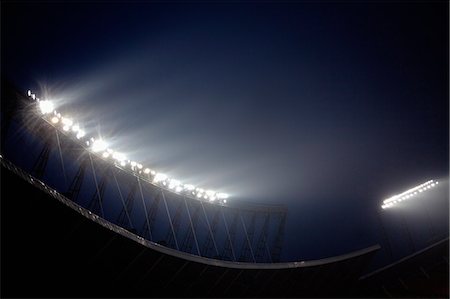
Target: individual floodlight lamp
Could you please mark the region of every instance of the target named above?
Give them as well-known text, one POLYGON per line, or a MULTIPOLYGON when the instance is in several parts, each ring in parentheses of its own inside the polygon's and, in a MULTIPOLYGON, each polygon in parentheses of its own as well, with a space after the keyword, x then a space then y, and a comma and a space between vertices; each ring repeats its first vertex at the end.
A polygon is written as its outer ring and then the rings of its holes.
POLYGON ((76 138, 79 139, 80 139, 85 136, 85 132, 84 131, 80 129, 80 131, 79 129, 76 135, 76 138))
POLYGON ((54 108, 54 106, 52 102, 48 100, 44 100, 39 102, 39 107, 42 114, 47 114, 53 112, 54 108))
POLYGON ((168 177, 164 174, 160 173, 156 173, 155 178, 154 176, 153 182, 155 182, 156 183, 165 181, 167 178, 168 177))
POLYGON ((217 198, 222 199, 226 199, 230 196, 226 193, 217 193, 217 198))
POLYGON ((101 151, 106 150, 107 146, 106 142, 101 139, 97 139, 99 140, 94 140, 93 144, 92 145, 92 151, 97 152, 101 151))

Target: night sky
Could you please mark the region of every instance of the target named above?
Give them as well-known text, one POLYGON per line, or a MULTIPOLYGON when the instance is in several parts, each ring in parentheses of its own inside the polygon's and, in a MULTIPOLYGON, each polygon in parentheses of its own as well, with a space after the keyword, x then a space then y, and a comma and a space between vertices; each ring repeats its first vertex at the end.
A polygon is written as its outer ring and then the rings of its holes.
MULTIPOLYGON (((54 98, 58 109, 71 115, 81 123, 89 133, 99 134, 115 149, 157 170, 182 181, 229 193, 232 200, 285 204, 290 209, 284 253, 288 259, 320 258, 359 249, 380 242, 375 217, 382 199, 431 179, 448 179, 449 123, 448 88, 448 7, 447 2, 419 3, 326 2, 318 3, 169 3, 23 3, 2 3, 2 75, 24 91, 31 89, 54 98)), ((445 227, 448 222, 448 190, 443 185, 435 209, 445 227)))

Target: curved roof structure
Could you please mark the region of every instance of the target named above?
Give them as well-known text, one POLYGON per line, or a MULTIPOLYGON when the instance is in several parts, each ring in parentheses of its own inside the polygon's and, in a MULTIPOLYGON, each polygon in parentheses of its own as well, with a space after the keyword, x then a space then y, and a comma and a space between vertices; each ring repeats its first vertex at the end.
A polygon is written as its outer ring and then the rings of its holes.
POLYGON ((198 296, 242 296, 277 297, 286 296, 305 297, 348 296, 365 266, 380 246, 376 245, 338 256, 308 261, 279 262, 286 212, 285 207, 265 205, 251 205, 243 203, 221 204, 192 200, 174 192, 168 192, 119 167, 112 168, 100 156, 87 154, 63 134, 48 134, 47 128, 52 125, 38 117, 17 125, 12 120, 9 109, 2 109, 2 142, 8 126, 16 126, 12 139, 16 144, 3 142, 0 160, 2 165, 2 234, 6 248, 1 252, 8 255, 1 269, 8 273, 4 283, 6 296, 45 297, 64 296, 69 288, 72 295, 76 296, 175 297, 198 296), (81 187, 85 177, 95 182, 85 190, 81 187), (64 189, 70 173, 72 178, 68 191, 64 189), (37 143, 43 146, 39 154, 33 151, 37 143), (114 200, 107 205, 108 195, 115 192, 114 200), (142 206, 134 209, 135 201, 141 201, 142 206), (59 151, 50 149, 54 142, 59 151), (55 163, 50 163, 52 156, 57 158, 55 163), (52 173, 62 167, 62 172, 52 173), (25 134, 17 139, 18 134, 25 134))
MULTIPOLYGON (((112 294, 157 296, 204 296, 236 295, 241 296, 321 296, 326 295, 327 290, 334 294, 349 291, 372 256, 381 246, 376 245, 343 255, 316 260, 274 263, 251 263, 216 260, 182 252, 149 241, 96 215, 66 198, 44 183, 23 171, 2 157, 1 165, 10 171, 1 173, 7 177, 6 203, 10 215, 24 213, 13 208, 23 210, 23 205, 33 204, 35 208, 23 214, 23 225, 31 228, 39 234, 51 236, 43 239, 51 239, 50 244, 42 244, 43 248, 51 248, 55 246, 57 251, 73 248, 63 254, 58 261, 47 262, 51 268, 60 263, 65 264, 70 259, 81 260, 76 266, 72 265, 64 270, 65 274, 70 277, 82 270, 79 266, 96 256, 95 260, 91 261, 96 267, 86 267, 82 276, 91 271, 99 271, 99 285, 94 288, 100 294, 112 294), (57 231, 62 229, 54 226, 73 227, 79 231, 75 239, 71 237, 61 243, 61 237, 57 231), (110 267, 122 269, 114 271, 118 277, 110 277, 101 273, 110 267), (111 283, 115 278, 118 285, 110 285, 105 291, 100 285, 111 283), (41 223, 38 219, 50 218, 54 220, 41 223), (23 202, 13 201, 14 197, 23 198, 23 202), (39 192, 39 196, 28 196, 39 192), (155 287, 155 278, 158 282, 155 287), (325 284, 328 288, 322 289, 325 284)), ((32 245, 37 243, 24 238, 18 243, 11 240, 12 247, 28 244, 31 257, 34 250, 32 245)), ((41 251, 42 257, 34 256, 28 263, 37 263, 39 259, 48 260, 52 250, 41 251)))

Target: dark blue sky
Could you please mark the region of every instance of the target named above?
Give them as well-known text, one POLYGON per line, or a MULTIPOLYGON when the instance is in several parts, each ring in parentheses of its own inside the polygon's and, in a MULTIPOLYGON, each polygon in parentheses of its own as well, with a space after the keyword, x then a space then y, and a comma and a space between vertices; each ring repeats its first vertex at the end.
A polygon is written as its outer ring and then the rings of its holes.
POLYGON ((292 257, 318 257, 357 249, 374 243, 370 233, 374 225, 369 216, 385 197, 432 178, 448 178, 448 4, 444 2, 424 3, 216 3, 158 3, 76 3, 24 3, 2 5, 2 75, 24 90, 29 88, 50 92, 64 111, 80 121, 91 132, 96 131, 116 149, 173 177, 229 193, 236 200, 287 204, 290 210, 289 246, 292 257))

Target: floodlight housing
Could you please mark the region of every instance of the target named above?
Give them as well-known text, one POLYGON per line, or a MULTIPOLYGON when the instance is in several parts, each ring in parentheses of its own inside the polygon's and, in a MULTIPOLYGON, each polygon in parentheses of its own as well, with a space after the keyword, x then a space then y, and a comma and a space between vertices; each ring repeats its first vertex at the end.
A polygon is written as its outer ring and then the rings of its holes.
POLYGON ((438 181, 430 180, 429 181, 407 190, 401 193, 384 200, 382 206, 380 206, 384 209, 392 207, 397 204, 403 201, 408 200, 411 198, 416 196, 438 185, 438 181))
MULTIPOLYGON (((153 183, 159 183, 168 188, 177 192, 184 192, 193 196, 201 200, 206 199, 213 201, 216 199, 222 199, 222 203, 226 203, 225 198, 229 198, 226 193, 217 193, 212 190, 205 190, 189 184, 181 184, 180 181, 174 179, 168 178, 165 174, 159 173, 149 168, 144 169, 144 165, 137 162, 128 160, 124 155, 107 148, 107 144, 101 139, 96 140, 95 138, 91 136, 84 142, 93 152, 101 152, 101 155, 105 158, 112 156, 116 163, 122 166, 126 166, 127 163, 131 164, 131 169, 141 175, 145 174, 153 176, 153 183)), ((44 118, 51 124, 62 123, 62 130, 66 132, 73 132, 77 139, 81 139, 86 136, 85 130, 80 129, 79 123, 74 125, 73 120, 56 111, 52 102, 48 100, 44 100, 40 101, 32 91, 28 89, 27 96, 38 102, 37 105, 43 115, 53 113, 54 117, 48 116, 41 116, 44 118)), ((148 175, 143 178, 147 179, 148 175)))

